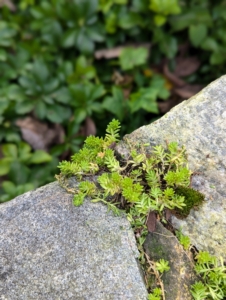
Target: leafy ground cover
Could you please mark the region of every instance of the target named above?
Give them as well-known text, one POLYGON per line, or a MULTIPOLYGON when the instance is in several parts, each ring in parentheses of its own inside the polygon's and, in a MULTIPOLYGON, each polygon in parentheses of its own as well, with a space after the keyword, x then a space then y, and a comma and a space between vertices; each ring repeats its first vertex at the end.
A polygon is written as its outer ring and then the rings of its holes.
POLYGON ((0 5, 0 143, 0 202, 7 201, 19 194, 53 180, 59 160, 67 158, 81 147, 85 137, 91 134, 103 135, 107 125, 113 117, 119 119, 122 125, 121 135, 131 131, 160 117, 174 105, 198 92, 205 85, 225 73, 226 45, 224 30, 226 23, 226 1, 150 0, 72 0, 23 0, 19 1, 3 0, 0 5))
MULTIPOLYGON (((161 259, 157 261, 152 261, 143 248, 147 233, 155 231, 155 225, 157 218, 164 224, 168 223, 167 213, 175 213, 175 208, 182 218, 188 214, 191 208, 201 205, 205 196, 190 187, 190 181, 192 173, 188 168, 186 154, 184 148, 179 149, 177 143, 173 142, 169 143, 165 150, 161 145, 153 147, 150 154, 145 151, 145 145, 138 145, 136 150, 132 144, 128 157, 121 156, 114 150, 119 138, 120 124, 118 120, 112 120, 107 127, 105 138, 91 136, 86 138, 83 148, 72 156, 70 161, 62 161, 59 165, 61 173, 56 176, 61 186, 74 195, 73 202, 76 207, 82 205, 86 196, 90 197, 92 202, 102 202, 117 215, 124 212, 128 219, 134 232, 140 254, 139 259, 143 269, 147 289, 150 293, 148 297, 149 300, 165 300, 164 283, 161 278, 163 273, 170 269, 168 261, 161 259), (79 183, 77 186, 72 186, 69 181, 70 176, 75 176, 79 183), (155 274, 155 285, 150 277, 155 274)), ((186 252, 190 253, 190 257, 194 256, 195 263, 191 258, 192 265, 200 280, 195 282, 191 287, 191 294, 195 300, 211 299, 216 300, 225 299, 226 293, 226 269, 223 258, 219 259, 203 251, 198 252, 191 244, 189 237, 185 236, 178 230, 175 234, 186 252)))

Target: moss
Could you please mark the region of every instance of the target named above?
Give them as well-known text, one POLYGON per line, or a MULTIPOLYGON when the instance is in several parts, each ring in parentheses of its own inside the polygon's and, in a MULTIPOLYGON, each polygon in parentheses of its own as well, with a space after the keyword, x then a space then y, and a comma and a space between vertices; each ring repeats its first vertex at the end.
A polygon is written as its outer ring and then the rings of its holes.
POLYGON ((197 191, 189 187, 179 186, 175 189, 175 193, 181 196, 184 196, 184 203, 187 205, 181 209, 176 209, 173 211, 177 212, 175 213, 182 217, 187 217, 189 214, 191 209, 194 208, 194 209, 198 207, 203 203, 204 199, 204 195, 197 191))

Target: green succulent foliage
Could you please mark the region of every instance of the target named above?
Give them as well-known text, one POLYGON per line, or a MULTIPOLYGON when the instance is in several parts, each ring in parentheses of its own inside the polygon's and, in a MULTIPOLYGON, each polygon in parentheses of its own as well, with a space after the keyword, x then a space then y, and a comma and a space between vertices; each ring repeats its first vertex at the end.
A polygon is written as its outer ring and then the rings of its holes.
POLYGON ((186 251, 187 250, 190 248, 191 244, 190 238, 187 236, 183 235, 181 231, 176 231, 176 236, 178 239, 180 243, 186 251))
POLYGON ((193 283, 191 292, 195 300, 210 299, 218 300, 225 299, 226 295, 226 267, 222 258, 219 259, 211 255, 207 252, 200 251, 196 257, 197 261, 195 267, 196 273, 202 277, 202 281, 196 282, 194 285, 193 283))
MULTIPOLYGON (((73 202, 75 206, 80 206, 83 202, 86 196, 91 197, 93 203, 101 202, 107 205, 109 210, 112 210, 117 216, 124 210, 134 230, 139 232, 137 239, 140 252, 140 261, 145 263, 145 259, 142 248, 146 236, 148 232, 146 224, 149 213, 155 211, 162 219, 163 213, 166 208, 172 211, 182 211, 188 205, 190 210, 193 205, 200 204, 203 200, 203 196, 189 187, 190 181, 191 173, 187 167, 187 160, 184 148, 179 148, 176 142, 169 143, 165 149, 160 145, 152 147, 151 152, 147 155, 148 145, 136 145, 128 144, 131 148, 128 158, 118 157, 115 152, 115 147, 119 138, 120 122, 114 119, 107 126, 105 138, 101 138, 90 136, 85 140, 83 148, 77 153, 73 155, 71 161, 64 161, 59 164, 61 173, 57 178, 60 184, 70 192, 74 192, 73 202), (81 181, 78 187, 74 189, 68 188, 67 179, 70 176, 75 176, 81 181), (88 177, 89 181, 84 181, 84 176, 88 177), (194 203, 190 200, 194 198, 194 203)), ((217 265, 216 261, 210 256, 200 253, 197 257, 198 263, 195 268, 197 273, 203 273, 204 268, 209 263, 208 275, 204 275, 204 279, 209 278, 216 280, 221 284, 225 284, 225 279, 224 268, 216 269, 216 275, 209 265, 217 265)), ((208 291, 212 294, 213 284, 209 282, 209 286, 203 285, 197 282, 192 288, 192 293, 195 299, 202 299, 202 295, 208 295, 208 291)), ((168 262, 161 258, 160 260, 154 263, 155 271, 161 274, 170 269, 168 262)), ((180 242, 186 250, 190 248, 190 240, 179 231, 176 234, 180 242)), ((159 289, 155 289, 152 293, 148 295, 149 299, 162 299, 162 294, 159 289)), ((218 295, 223 291, 223 287, 219 289, 218 295)), ((222 298, 212 298, 215 299, 224 299, 222 298)))
POLYGON ((155 266, 157 270, 161 273, 165 272, 170 270, 169 263, 169 262, 163 259, 161 259, 155 263, 155 266))
POLYGON ((86 194, 82 192, 77 193, 75 196, 74 194, 73 200, 73 204, 78 207, 79 206, 83 204, 84 200, 86 194))
POLYGON ((166 151, 162 146, 156 146, 152 148, 152 153, 148 157, 142 147, 138 147, 139 149, 132 148, 130 152, 130 157, 126 160, 119 159, 115 154, 114 148, 118 141, 119 137, 120 124, 118 120, 112 120, 107 127, 105 138, 100 138, 92 136, 87 138, 82 149, 73 155, 71 161, 64 161, 59 164, 61 174, 59 177, 60 182, 63 182, 62 178, 66 178, 69 176, 75 176, 80 180, 85 176, 97 176, 96 180, 102 193, 102 196, 98 193, 94 183, 82 182, 78 188, 74 203, 80 205, 86 195, 90 195, 95 201, 110 202, 114 205, 120 199, 118 207, 126 210, 128 218, 134 227, 138 225, 146 229, 146 219, 150 211, 155 211, 162 215, 165 208, 172 210, 176 209, 180 210, 186 207, 186 200, 187 194, 177 193, 177 189, 184 187, 186 191, 194 191, 189 187, 191 172, 186 168, 187 161, 184 147, 180 150, 175 142, 168 144, 166 151))
POLYGON ((162 299, 161 295, 162 297, 162 292, 160 288, 155 288, 152 293, 148 295, 148 300, 160 300, 162 299))

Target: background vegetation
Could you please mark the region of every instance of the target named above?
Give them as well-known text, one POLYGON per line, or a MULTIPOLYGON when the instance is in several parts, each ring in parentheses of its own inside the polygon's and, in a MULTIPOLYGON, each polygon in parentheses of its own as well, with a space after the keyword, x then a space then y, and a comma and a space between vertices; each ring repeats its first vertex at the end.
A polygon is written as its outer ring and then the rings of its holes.
POLYGON ((53 180, 59 160, 66 159, 80 148, 85 137, 91 134, 103 135, 105 129, 112 117, 121 121, 123 135, 160 117, 172 107, 196 93, 204 86, 226 72, 226 1, 196 0, 82 0, 22 0, 13 4, 13 0, 0 0, 0 120, 0 202, 8 201, 17 195, 53 180))

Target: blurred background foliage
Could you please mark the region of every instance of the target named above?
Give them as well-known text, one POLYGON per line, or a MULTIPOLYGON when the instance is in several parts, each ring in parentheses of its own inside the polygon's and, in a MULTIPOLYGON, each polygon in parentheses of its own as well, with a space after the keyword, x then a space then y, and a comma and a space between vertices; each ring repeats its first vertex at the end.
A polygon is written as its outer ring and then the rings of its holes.
POLYGON ((0 202, 7 201, 22 193, 54 180, 59 160, 68 159, 72 153, 80 148, 85 137, 91 134, 103 135, 106 126, 112 118, 118 118, 122 124, 122 135, 159 118, 177 104, 195 94, 213 80, 226 73, 226 1, 196 0, 56 0, 0 0, 0 186, 0 202))

